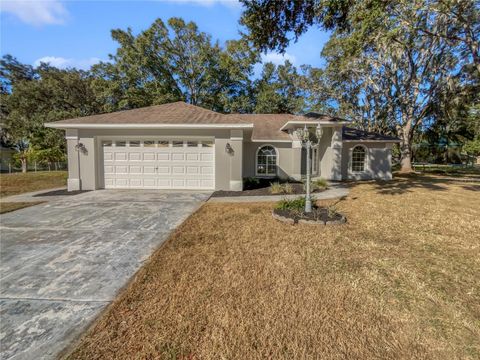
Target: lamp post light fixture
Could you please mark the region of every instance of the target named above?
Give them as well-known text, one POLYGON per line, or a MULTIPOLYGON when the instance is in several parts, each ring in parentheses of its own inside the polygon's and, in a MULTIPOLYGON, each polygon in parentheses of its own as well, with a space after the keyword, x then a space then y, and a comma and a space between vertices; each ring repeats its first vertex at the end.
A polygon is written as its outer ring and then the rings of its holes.
POLYGON ((311 191, 311 159, 310 157, 311 149, 315 147, 319 144, 323 132, 319 124, 313 132, 310 127, 308 129, 306 123, 303 129, 297 129, 296 133, 302 144, 302 147, 306 148, 306 191, 305 212, 309 214, 312 210, 311 191))

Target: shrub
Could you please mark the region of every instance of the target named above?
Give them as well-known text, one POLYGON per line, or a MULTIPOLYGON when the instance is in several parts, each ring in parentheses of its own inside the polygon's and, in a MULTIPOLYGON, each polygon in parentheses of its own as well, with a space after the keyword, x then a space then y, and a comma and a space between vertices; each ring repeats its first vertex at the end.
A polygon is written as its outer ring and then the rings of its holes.
MULTIPOLYGON (((323 190, 328 188, 328 184, 326 180, 322 178, 320 178, 313 181, 311 181, 310 186, 311 191, 323 190)), ((306 192, 306 182, 304 182, 304 189, 306 192)))
POLYGON ((243 186, 246 190, 258 188, 260 184, 260 179, 253 177, 248 177, 243 179, 243 186))
POLYGON ((282 184, 278 182, 273 182, 275 183, 270 183, 270 193, 273 194, 291 194, 295 191, 294 190, 293 186, 289 183, 284 183, 282 184))
POLYGON ((287 194, 291 194, 295 191, 294 190, 293 186, 289 183, 285 183, 284 185, 283 183, 284 193, 287 194))
POLYGON ((324 189, 328 188, 328 183, 325 179, 321 178, 318 179, 312 182, 312 185, 316 186, 319 189, 324 189))
POLYGON ((273 194, 280 194, 284 193, 284 186, 278 182, 275 182, 270 184, 270 193, 273 194))
POLYGON ((331 205, 327 207, 327 214, 329 218, 334 218, 338 213, 338 212, 335 205, 331 205))
POLYGON ((305 206, 305 197, 299 197, 295 199, 283 199, 277 203, 275 208, 279 210, 285 210, 302 212, 304 210, 305 206))

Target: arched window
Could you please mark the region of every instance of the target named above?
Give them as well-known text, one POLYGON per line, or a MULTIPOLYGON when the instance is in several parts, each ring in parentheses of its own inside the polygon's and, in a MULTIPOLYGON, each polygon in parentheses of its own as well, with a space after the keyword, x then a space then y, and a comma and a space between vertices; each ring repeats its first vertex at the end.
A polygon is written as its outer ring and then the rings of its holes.
POLYGON ((277 155, 276 151, 274 147, 269 145, 261 147, 257 150, 256 161, 256 175, 263 176, 277 176, 277 155))
POLYGON ((355 146, 352 152, 352 172, 364 172, 366 168, 366 148, 362 146, 355 146))

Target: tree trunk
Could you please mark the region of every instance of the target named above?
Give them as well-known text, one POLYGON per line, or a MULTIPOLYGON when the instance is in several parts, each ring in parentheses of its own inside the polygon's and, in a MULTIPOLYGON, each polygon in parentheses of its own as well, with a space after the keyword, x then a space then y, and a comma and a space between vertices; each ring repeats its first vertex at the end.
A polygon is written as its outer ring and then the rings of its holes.
POLYGON ((412 160, 411 137, 409 133, 409 132, 404 132, 401 136, 400 148, 401 156, 401 167, 400 172, 403 173, 409 173, 413 172, 412 165, 412 160))
POLYGON ((26 158, 22 158, 21 161, 22 173, 26 173, 27 171, 27 160, 26 158))

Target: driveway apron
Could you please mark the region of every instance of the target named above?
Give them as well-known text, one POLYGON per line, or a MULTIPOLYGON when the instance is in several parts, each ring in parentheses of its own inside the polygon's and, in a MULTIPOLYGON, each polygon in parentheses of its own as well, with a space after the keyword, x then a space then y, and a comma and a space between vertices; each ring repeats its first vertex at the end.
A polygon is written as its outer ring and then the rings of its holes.
POLYGON ((51 359, 56 357, 69 343, 83 332, 91 322, 113 299, 147 258, 168 238, 169 234, 203 203, 211 194, 204 192, 152 191, 137 190, 100 190, 80 194, 56 201, 19 210, 1 216, 0 227, 0 359, 51 359))

